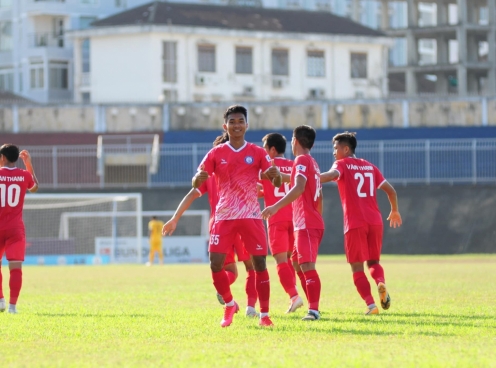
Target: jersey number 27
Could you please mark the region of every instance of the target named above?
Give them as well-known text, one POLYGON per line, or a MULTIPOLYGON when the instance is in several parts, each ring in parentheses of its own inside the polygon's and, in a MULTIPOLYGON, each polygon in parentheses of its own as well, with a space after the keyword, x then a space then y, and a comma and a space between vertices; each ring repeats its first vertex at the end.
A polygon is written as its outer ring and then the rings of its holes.
POLYGON ((362 191, 363 186, 365 182, 365 178, 369 178, 369 194, 372 198, 374 195, 374 180, 373 173, 365 173, 363 174, 358 172, 354 174, 354 178, 359 181, 357 188, 357 193, 359 197, 367 197, 367 193, 362 191))

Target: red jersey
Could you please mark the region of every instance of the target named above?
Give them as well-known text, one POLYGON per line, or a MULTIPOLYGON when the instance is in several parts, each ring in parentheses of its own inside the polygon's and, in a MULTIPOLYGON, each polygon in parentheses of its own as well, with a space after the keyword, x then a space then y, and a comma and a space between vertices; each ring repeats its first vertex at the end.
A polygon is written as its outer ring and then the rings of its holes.
POLYGON ((26 191, 34 187, 35 183, 31 174, 27 171, 22 169, 16 168, 0 167, 0 230, 4 230, 16 228, 24 228, 22 213, 26 191))
MULTIPOLYGON (((278 188, 273 185, 270 180, 260 180, 263 187, 265 208, 266 207, 273 205, 286 195, 290 190, 290 183, 284 183, 278 188)), ((269 218, 268 223, 270 225, 277 222, 288 221, 292 221, 292 206, 288 205, 279 210, 275 215, 269 218)), ((281 173, 287 174, 291 174, 293 165, 293 161, 282 157, 275 157, 274 162, 281 173)))
POLYGON ((343 159, 335 161, 331 169, 339 172, 339 176, 337 182, 342 204, 344 219, 344 230, 345 234, 348 230, 368 225, 383 225, 382 218, 376 199, 376 190, 386 181, 377 167, 363 159, 347 157, 343 159))
POLYGON ((200 187, 196 189, 200 194, 201 196, 208 192, 208 199, 211 211, 210 212, 210 222, 212 222, 214 218, 215 214, 215 210, 218 202, 218 194, 216 185, 215 176, 211 175, 200 187))
POLYGON ((302 155, 296 157, 293 166, 291 176, 291 185, 295 187, 296 181, 296 177, 300 175, 304 177, 306 181, 304 192, 292 203, 293 217, 293 222, 294 230, 315 229, 324 229, 324 223, 321 215, 318 210, 319 199, 321 187, 320 180, 320 171, 317 162, 310 154, 302 155))
POLYGON ((263 148, 251 143, 245 142, 241 148, 235 149, 228 143, 221 144, 211 149, 207 154, 199 165, 199 169, 203 166, 204 170, 211 175, 215 174, 215 178, 219 197, 215 212, 215 221, 251 218, 256 219, 261 219, 261 213, 257 195, 257 185, 260 169, 263 173, 271 167, 271 160, 263 148))

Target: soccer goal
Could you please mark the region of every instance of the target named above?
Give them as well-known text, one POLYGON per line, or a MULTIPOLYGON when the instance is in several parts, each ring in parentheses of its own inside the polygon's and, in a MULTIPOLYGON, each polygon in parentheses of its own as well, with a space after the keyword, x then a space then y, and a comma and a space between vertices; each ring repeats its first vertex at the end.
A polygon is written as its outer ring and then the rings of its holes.
MULTIPOLYGON (((148 236, 148 220, 154 215, 165 221, 173 215, 174 211, 142 211, 142 197, 140 193, 107 193, 105 194, 26 194, 24 209, 24 215, 27 243, 25 263, 45 265, 129 263, 143 263, 147 260, 149 251, 148 236)), ((187 262, 206 262, 206 242, 208 238, 208 211, 186 211, 176 233, 180 236, 167 237, 164 241, 164 255, 167 263, 187 262)))

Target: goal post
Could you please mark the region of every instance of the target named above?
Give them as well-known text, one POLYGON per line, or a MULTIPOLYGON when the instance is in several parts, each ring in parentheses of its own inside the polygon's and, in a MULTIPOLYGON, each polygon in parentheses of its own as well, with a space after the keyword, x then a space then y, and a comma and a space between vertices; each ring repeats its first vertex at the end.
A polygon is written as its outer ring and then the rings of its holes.
MULTIPOLYGON (((149 253, 148 230, 148 222, 153 215, 165 222, 173 215, 175 211, 142 211, 142 195, 138 193, 79 194, 26 194, 24 209, 24 219, 27 239, 26 264, 97 264, 120 263, 144 263, 148 258, 149 253)), ((184 213, 175 233, 172 237, 163 238, 165 261, 169 263, 186 262, 206 262, 208 258, 206 248, 208 237, 209 210, 189 210, 184 213)))

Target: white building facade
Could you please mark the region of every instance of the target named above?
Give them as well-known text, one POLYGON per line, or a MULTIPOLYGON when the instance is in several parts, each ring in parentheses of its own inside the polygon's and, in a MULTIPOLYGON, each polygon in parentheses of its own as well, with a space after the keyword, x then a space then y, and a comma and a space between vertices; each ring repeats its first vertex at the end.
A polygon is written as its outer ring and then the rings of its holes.
MULTIPOLYGON (((297 32, 277 32, 266 30, 252 30, 181 25, 141 24, 106 24, 97 24, 93 28, 72 33, 75 53, 74 58, 74 97, 80 102, 90 98, 92 103, 123 103, 138 102, 145 103, 170 102, 251 101, 371 98, 383 98, 387 96, 387 71, 388 49, 393 42, 382 34, 364 35, 297 32), (85 72, 83 55, 78 51, 86 39, 90 40, 90 72, 85 72)), ((214 13, 218 7, 201 5, 201 11, 208 12, 210 7, 214 13)), ((263 9, 259 9, 259 17, 254 13, 255 19, 264 19, 263 9)), ((218 20, 222 25, 229 21, 228 15, 218 20)), ((164 16, 169 23, 174 23, 173 19, 164 16)), ((188 5, 188 9, 195 10, 195 5, 188 5)), ((273 9, 269 16, 275 19, 273 9)), ((346 20, 352 28, 355 23, 346 20)), ((138 8, 137 13, 144 12, 138 8)))
MULTIPOLYGON (((87 28, 89 24, 98 19, 134 6, 148 2, 143 0, 0 0, 0 90, 6 90, 43 103, 67 101, 72 101, 73 94, 73 67, 72 63, 73 53, 73 46, 71 41, 66 37, 66 33, 71 30, 87 28)), ((83 48, 88 49, 88 45, 84 44, 83 48)))

